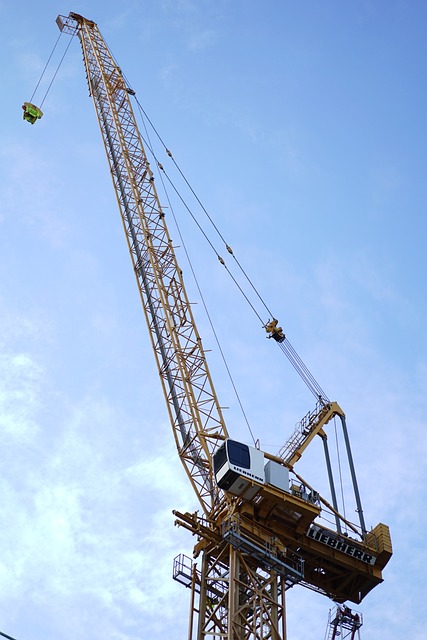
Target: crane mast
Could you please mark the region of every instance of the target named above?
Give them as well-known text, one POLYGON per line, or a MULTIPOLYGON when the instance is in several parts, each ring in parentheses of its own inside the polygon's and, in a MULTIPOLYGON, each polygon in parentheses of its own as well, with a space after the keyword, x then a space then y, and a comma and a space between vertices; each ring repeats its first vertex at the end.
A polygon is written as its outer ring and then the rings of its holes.
MULTIPOLYGON (((201 562, 181 556, 175 560, 174 577, 191 589, 189 640, 286 640, 285 591, 299 582, 340 602, 360 602, 369 591, 382 581, 382 571, 392 554, 388 526, 380 524, 368 533, 361 520, 361 532, 349 524, 359 538, 342 537, 338 523, 336 531, 320 527, 315 521, 326 501, 300 479, 300 485, 289 484, 289 473, 316 434, 327 440, 323 428, 336 414, 344 420, 344 414, 336 403, 322 404, 277 457, 230 439, 217 397, 158 194, 131 103, 133 93, 94 22, 74 13, 56 18, 59 30, 79 37, 88 82, 108 160, 117 200, 178 452, 202 509, 201 514, 175 512, 176 524, 189 530, 196 538, 193 556, 201 562)), ((342 519, 334 504, 331 509, 338 521, 342 519)))

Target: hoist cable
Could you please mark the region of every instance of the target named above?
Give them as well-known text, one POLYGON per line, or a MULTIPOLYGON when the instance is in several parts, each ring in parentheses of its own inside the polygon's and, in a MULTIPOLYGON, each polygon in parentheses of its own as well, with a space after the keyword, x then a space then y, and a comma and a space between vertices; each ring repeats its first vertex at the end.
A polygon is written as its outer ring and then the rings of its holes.
POLYGON ((0 636, 8 639, 9 640, 14 640, 16 639, 11 636, 2 632, 0 632, 0 636))
POLYGON ((141 111, 144 115, 164 148, 187 185, 214 228, 226 246, 227 244, 225 240, 217 226, 205 208, 203 204, 199 198, 183 173, 170 152, 156 128, 145 111, 137 98, 136 99, 137 103, 141 111))
POLYGON ((191 185, 161 137, 159 133, 139 102, 137 98, 135 98, 141 110, 166 151, 167 154, 171 159, 176 168, 198 203, 208 219, 227 249, 227 250, 233 257, 237 265, 253 290, 271 317, 274 317, 264 300, 247 274, 229 246, 216 224, 191 185))
POLYGON ((329 403, 329 399, 307 367, 299 355, 289 341, 286 339, 281 343, 279 343, 282 349, 289 358, 295 361, 297 370, 306 381, 307 387, 308 385, 317 399, 322 399, 329 403))
POLYGON ((260 320, 262 327, 265 324, 262 318, 239 283, 235 277, 228 268, 224 260, 218 252, 210 239, 204 230, 191 210, 186 203, 166 172, 164 172, 167 179, 174 190, 189 213, 196 225, 199 229, 216 255, 219 261, 224 267, 228 274, 251 308, 256 316, 260 320))
POLYGON ((71 35, 67 46, 62 56, 55 72, 50 82, 42 101, 40 105, 40 109, 42 107, 45 100, 55 79, 58 72, 67 53, 73 38, 71 35))
POLYGON ((245 271, 233 253, 232 255, 236 263, 248 282, 263 305, 271 318, 274 318, 274 315, 265 302, 245 271))
POLYGON ((62 31, 60 31, 59 35, 51 52, 47 61, 40 77, 37 83, 32 95, 30 99, 31 104, 32 102, 35 94, 42 80, 50 61, 57 46, 62 35, 62 31))
MULTIPOLYGON (((224 267, 227 272, 259 320, 262 326, 265 324, 262 318, 237 280, 228 268, 224 260, 215 247, 213 243, 180 193, 165 170, 162 171, 173 189, 193 220, 196 225, 208 243, 220 262, 224 267)), ((143 137, 142 137, 145 144, 152 154, 158 165, 162 164, 158 160, 149 142, 143 137)))
POLYGON ((217 226, 199 198, 183 173, 181 169, 175 160, 173 156, 171 156, 172 161, 181 176, 185 182, 207 217, 213 227, 216 231, 223 242, 228 251, 232 256, 240 270, 259 299, 271 317, 274 317, 272 313, 249 277, 236 257, 234 253, 219 230, 217 226))
MULTIPOLYGON (((236 263, 265 308, 273 319, 274 316, 234 255, 232 250, 227 243, 216 225, 178 165, 152 122, 148 116, 137 98, 136 101, 148 135, 144 118, 148 121, 154 132, 192 193, 226 247, 228 252, 232 255, 236 263)), ((285 341, 277 342, 294 368, 308 388, 318 401, 329 402, 328 397, 318 383, 289 341, 285 337, 285 341)), ((165 175, 167 179, 195 223, 221 263, 249 305, 256 316, 260 321, 262 326, 265 327, 265 323, 246 293, 235 277, 228 268, 225 262, 216 249, 213 243, 185 201, 157 158, 150 144, 148 146, 159 167, 165 175)))
POLYGON ((225 264, 223 265, 230 277, 233 281, 240 292, 254 313, 261 323, 261 324, 264 328, 265 324, 262 318, 259 314, 247 295, 241 286, 226 265, 225 264))
POLYGON ((289 342, 286 338, 285 341, 279 343, 279 345, 293 367, 298 374, 309 389, 313 394, 316 399, 318 399, 319 394, 317 393, 317 389, 315 389, 310 381, 305 374, 302 368, 298 364, 293 356, 291 352, 287 347, 289 346, 289 342))
MULTIPOLYGON (((197 277, 190 257, 171 201, 161 172, 159 172, 160 178, 166 198, 174 220, 181 243, 195 283, 209 323, 226 370, 239 406, 254 444, 256 441, 246 413, 229 367, 217 333, 216 331, 197 277)), ((141 117, 148 140, 148 148, 155 158, 150 139, 144 119, 141 114, 141 117)))
MULTIPOLYGON (((148 137, 148 131, 144 120, 148 122, 167 154, 171 159, 176 168, 225 246, 227 250, 233 257, 238 267, 269 314, 274 319, 273 314, 235 256, 222 234, 177 163, 148 115, 135 94, 135 98, 148 137)), ((289 341, 285 339, 278 343, 292 365, 303 381, 316 398, 322 402, 330 402, 327 396, 289 341)), ((158 166, 163 172, 174 190, 213 251, 261 323, 264 328, 266 325, 243 289, 232 274, 204 230, 188 206, 159 161, 156 157, 150 142, 148 146, 158 166)), ((131 86, 124 74, 122 75, 129 87, 131 86)), ((194 277, 198 288, 197 280, 193 271, 194 277)), ((180 232, 177 224, 178 232, 180 232)))
MULTIPOLYGON (((173 189, 198 228, 209 245, 219 260, 221 261, 221 257, 219 253, 212 242, 207 234, 204 230, 178 190, 167 173, 163 168, 163 172, 167 179, 169 183, 173 189)), ((153 149, 150 144, 148 140, 141 136, 143 141, 145 145, 150 151, 159 167, 162 166, 155 154, 153 149)))
POLYGON ((278 344, 296 371, 317 400, 328 403, 329 399, 308 369, 304 363, 287 338, 278 344))

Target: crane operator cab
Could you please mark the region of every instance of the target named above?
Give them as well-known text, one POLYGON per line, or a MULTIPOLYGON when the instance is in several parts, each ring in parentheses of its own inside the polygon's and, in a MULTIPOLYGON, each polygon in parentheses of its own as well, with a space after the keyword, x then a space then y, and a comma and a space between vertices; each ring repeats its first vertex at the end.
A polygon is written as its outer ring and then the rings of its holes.
POLYGON ((22 106, 23 111, 24 111, 23 115, 23 119, 33 124, 39 119, 43 116, 43 112, 38 107, 33 104, 28 102, 24 102, 22 106))
POLYGON ((213 457, 213 462, 215 478, 218 486, 222 489, 237 496, 241 496, 250 501, 258 492, 260 488, 265 483, 264 464, 264 453, 259 450, 242 443, 229 439, 227 439, 216 452, 213 457))

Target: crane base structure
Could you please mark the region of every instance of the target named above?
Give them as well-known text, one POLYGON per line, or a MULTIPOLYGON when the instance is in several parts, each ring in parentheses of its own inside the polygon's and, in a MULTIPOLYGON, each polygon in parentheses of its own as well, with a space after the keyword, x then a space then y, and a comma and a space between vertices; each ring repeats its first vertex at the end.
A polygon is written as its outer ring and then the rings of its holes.
POLYGON ((75 13, 56 18, 59 30, 79 38, 88 83, 103 141, 127 243, 178 453, 199 504, 200 514, 175 512, 176 524, 189 530, 196 539, 193 553, 194 561, 182 555, 175 560, 174 577, 191 589, 189 640, 286 640, 285 591, 298 583, 342 603, 348 600, 359 603, 367 593, 382 581, 382 571, 392 554, 390 535, 387 525, 379 524, 370 532, 349 527, 358 535, 354 538, 320 525, 321 501, 339 519, 338 512, 295 473, 292 466, 315 435, 326 437, 322 427, 336 414, 344 415, 334 403, 320 407, 304 424, 302 430, 284 453, 286 459, 269 454, 230 439, 213 385, 201 339, 195 321, 155 185, 155 181, 131 104, 135 91, 130 87, 103 39, 95 22, 75 13), (289 482, 289 471, 294 473, 299 483, 289 482))
POLYGON ((387 525, 380 524, 361 541, 341 535, 313 523, 320 514, 320 507, 289 492, 283 492, 272 486, 265 486, 259 490, 256 503, 242 499, 227 500, 221 513, 212 523, 197 514, 175 512, 176 524, 189 530, 198 539, 193 554, 195 559, 201 555, 201 566, 185 556, 179 556, 174 563, 174 578, 191 589, 191 606, 189 640, 215 639, 225 637, 235 640, 284 640, 286 636, 285 591, 295 585, 300 584, 342 603, 348 600, 358 603, 376 586, 382 582, 382 569, 391 557, 391 545, 387 525), (224 635, 233 629, 231 636, 224 635))
MULTIPOLYGON (((290 535, 292 546, 297 546, 299 553, 284 546, 271 531, 262 531, 237 516, 223 522, 222 531, 215 534, 210 528, 206 531, 205 524, 195 515, 174 512, 177 517, 177 524, 186 528, 199 537, 199 542, 193 551, 197 558, 203 546, 200 570, 196 561, 184 555, 175 558, 173 575, 174 579, 191 589, 190 618, 188 640, 216 640, 223 637, 232 640, 287 640, 286 621, 285 592, 294 585, 301 584, 342 602, 350 598, 358 602, 373 588, 382 581, 380 569, 363 570, 360 560, 352 561, 353 567, 343 565, 342 559, 334 557, 332 550, 328 555, 312 549, 310 555, 306 547, 296 544, 296 535, 290 535)), ((374 551, 365 545, 363 553, 374 551)), ((340 633, 337 627, 335 637, 340 633)))

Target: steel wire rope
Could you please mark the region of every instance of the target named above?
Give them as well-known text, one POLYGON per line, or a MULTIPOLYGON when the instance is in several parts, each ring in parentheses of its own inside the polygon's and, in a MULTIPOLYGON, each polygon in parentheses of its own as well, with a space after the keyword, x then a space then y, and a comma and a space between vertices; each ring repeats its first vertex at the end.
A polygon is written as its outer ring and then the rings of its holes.
MULTIPOLYGON (((162 176, 163 173, 186 209, 213 251, 261 323, 263 325, 263 320, 225 263, 202 227, 164 169, 159 173, 165 194, 175 222, 178 232, 181 241, 198 291, 219 350, 243 416, 253 441, 255 444, 256 441, 238 392, 214 326, 203 295, 184 241, 166 188, 162 176)), ((147 137, 147 139, 142 138, 144 142, 147 146, 156 162, 157 166, 163 168, 154 151, 145 122, 147 120, 166 151, 167 149, 161 137, 143 108, 132 89, 132 94, 135 98, 137 104, 147 137)), ((107 45, 111 55, 115 63, 126 83, 129 89, 131 84, 121 70, 111 50, 107 45)), ((194 192, 186 180, 185 180, 190 189, 194 192)), ((174 161, 175 166, 180 169, 174 161)), ((197 199, 202 207, 202 203, 197 199)))
MULTIPOLYGON (((137 97, 135 98, 141 113, 147 120, 176 168, 205 214, 224 244, 228 251, 232 256, 243 274, 269 314, 274 318, 274 315, 269 308, 257 290, 239 262, 220 231, 182 171, 154 125, 140 103, 137 97)), ((285 336, 285 340, 278 343, 294 368, 305 383, 316 399, 318 399, 324 402, 329 402, 328 397, 309 370, 287 338, 285 336)), ((215 252, 218 258, 225 268, 234 282, 253 310, 264 328, 265 324, 246 294, 216 250, 205 232, 185 203, 184 203, 191 216, 215 252)), ((157 164, 162 166, 157 159, 156 160, 157 164)), ((169 176, 165 173, 166 177, 170 180, 169 176)))
MULTIPOLYGON (((322 515, 319 516, 319 519, 322 520, 330 525, 335 525, 337 520, 331 518, 335 516, 334 513, 324 507, 322 509, 322 515), (327 514, 330 517, 326 517, 327 514)), ((361 538, 363 538, 362 534, 356 530, 360 530, 360 524, 351 521, 346 519, 344 521, 344 516, 338 512, 337 513, 341 520, 345 525, 348 531, 349 527, 346 525, 351 525, 355 529, 353 533, 357 533, 361 538)))
POLYGON ((285 354, 292 365, 315 397, 323 403, 329 403, 330 401, 328 397, 309 370, 305 364, 288 339, 286 338, 281 342, 279 342, 279 346, 285 354))
POLYGON ((8 639, 9 640, 16 640, 16 639, 9 635, 3 632, 0 632, 0 636, 8 639))
POLYGON ((289 341, 286 339, 279 344, 280 347, 288 359, 288 360, 298 374, 316 399, 320 399, 319 397, 320 395, 309 379, 301 368, 296 361, 291 352, 287 347, 290 345, 289 341))
POLYGON ((213 243, 182 196, 170 177, 164 169, 162 164, 159 161, 147 139, 142 136, 144 142, 150 150, 159 168, 162 167, 162 172, 188 212, 190 216, 215 254, 219 261, 225 269, 259 320, 262 326, 266 326, 262 318, 237 280, 226 265, 225 261, 215 247, 213 243))
MULTIPOLYGON (((148 137, 148 132, 144 118, 147 120, 163 147, 214 228, 221 239, 224 243, 227 250, 231 255, 269 314, 273 319, 274 316, 240 264, 215 223, 183 173, 148 115, 145 111, 135 93, 131 88, 131 84, 126 76, 121 70, 115 57, 106 43, 115 64, 135 99, 148 137)), ((285 337, 283 341, 278 343, 291 364, 316 399, 322 402, 329 402, 329 399, 287 338, 285 337)), ((200 231, 235 284, 265 329, 266 324, 261 317, 243 289, 229 269, 210 239, 178 191, 156 156, 150 142, 148 146, 158 166, 163 172, 200 231)))
POLYGON ((57 46, 62 35, 62 31, 60 31, 59 35, 56 41, 47 61, 44 68, 38 81, 31 97, 30 100, 31 103, 38 88, 41 82, 46 71, 50 61, 57 46))
POLYGON ((148 116, 137 98, 136 99, 137 103, 165 150, 167 154, 171 159, 176 168, 188 187, 213 227, 224 244, 227 250, 234 259, 239 268, 253 290, 269 314, 274 317, 271 311, 251 280, 236 257, 233 251, 226 241, 213 219, 203 204, 181 169, 168 148, 154 125, 148 116))
MULTIPOLYGON (((148 136, 148 131, 145 123, 145 119, 147 120, 164 149, 205 214, 220 238, 223 242, 227 250, 233 257, 236 263, 265 308, 272 318, 275 317, 255 287, 239 262, 217 226, 199 198, 166 145, 159 133, 135 94, 135 100, 137 104, 148 136)), ((277 342, 293 367, 316 399, 324 403, 330 402, 327 396, 289 341, 285 336, 284 340, 277 342)), ((162 169, 165 175, 197 226, 237 287, 265 329, 266 325, 250 300, 236 279, 230 271, 204 230, 178 191, 151 148, 149 148, 158 166, 162 169)), ((131 85, 124 74, 122 75, 129 87, 131 85)))
POLYGON ((45 94, 42 101, 40 105, 40 110, 43 105, 45 100, 55 79, 69 48, 74 36, 71 35, 69 41, 65 50, 61 58, 53 76, 49 84, 45 94))
MULTIPOLYGON (((255 445, 256 440, 251 427, 230 369, 213 322, 211 315, 209 311, 197 277, 188 251, 171 201, 161 171, 159 171, 160 180, 178 233, 188 263, 210 326, 212 331, 224 365, 238 403, 247 427, 255 445)), ((150 137, 142 114, 140 109, 141 119, 143 123, 147 138, 144 142, 158 164, 154 151, 152 147, 150 137)), ((166 173, 164 174, 168 177, 166 173)))
MULTIPOLYGON (((234 255, 233 251, 226 242, 223 236, 178 165, 172 155, 156 128, 135 95, 135 99, 139 109, 141 117, 144 121, 144 126, 148 134, 144 118, 147 120, 166 152, 170 158, 219 236, 224 243, 228 251, 233 257, 244 275, 268 312, 274 319, 274 315, 270 310, 249 278, 234 255)), ((317 400, 319 400, 323 403, 329 402, 329 399, 287 338, 285 337, 283 341, 278 342, 284 353, 300 377, 317 400)), ((225 262, 202 227, 177 189, 156 156, 151 147, 150 149, 158 165, 162 170, 166 177, 189 213, 195 223, 223 266, 261 323, 265 329, 266 324, 235 277, 228 268, 225 262)))

